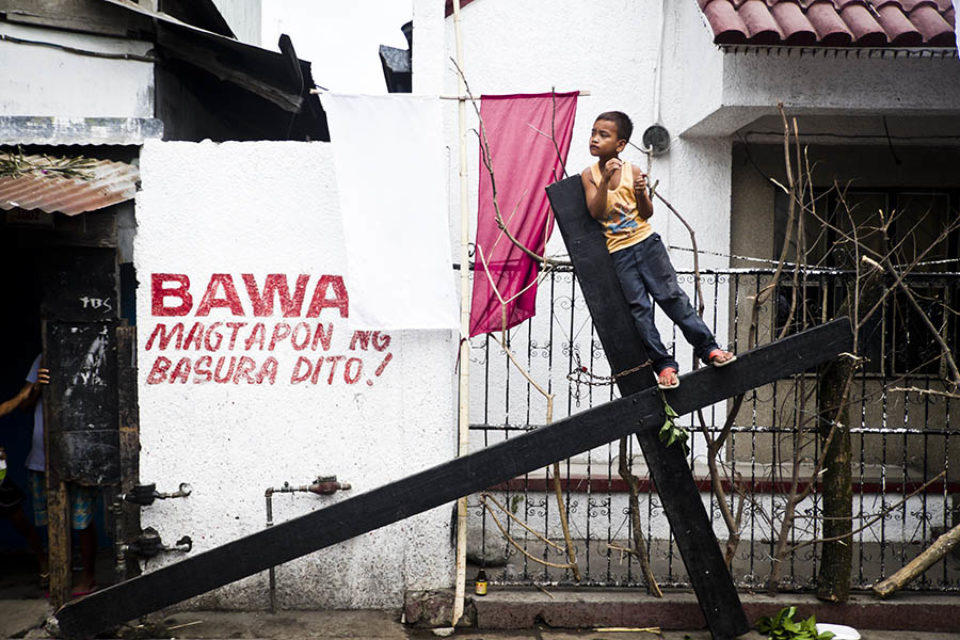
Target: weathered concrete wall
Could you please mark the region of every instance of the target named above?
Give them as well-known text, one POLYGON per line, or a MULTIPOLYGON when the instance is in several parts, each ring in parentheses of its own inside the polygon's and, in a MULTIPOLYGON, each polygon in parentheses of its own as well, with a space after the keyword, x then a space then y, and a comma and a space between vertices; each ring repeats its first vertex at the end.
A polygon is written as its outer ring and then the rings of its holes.
MULTIPOLYGON (((48 47, 0 40, 0 111, 3 115, 150 118, 154 115, 153 62, 145 61, 99 58, 48 47)), ((10 24, 3 21, 0 25, 0 33, 15 38, 55 44, 98 53, 146 55, 152 44, 141 41, 104 37, 10 24)))
MULTIPOLYGON (((138 339, 142 478, 168 490, 189 481, 195 490, 188 499, 161 502, 144 510, 144 525, 157 528, 167 543, 190 534, 197 553, 265 528, 264 490, 270 487, 307 484, 319 475, 335 474, 358 494, 455 456, 453 371, 457 342, 451 332, 404 332, 372 336, 368 347, 353 341, 347 302, 349 291, 330 144, 323 143, 147 143, 141 158, 142 191, 137 200, 138 339), (269 273, 286 279, 295 300, 298 277, 306 281, 302 302, 284 307, 275 293, 273 312, 253 307, 243 274, 249 274, 261 294, 269 273), (154 333, 160 326, 171 332, 180 321, 188 331, 198 322, 208 329, 200 345, 176 347, 176 337, 164 348, 154 333), (252 365, 247 373, 245 364, 228 376, 230 361, 247 357, 252 365), (210 280, 218 283, 208 298, 214 305, 203 305, 210 280), (168 292, 162 298, 151 284, 155 279, 168 292), (182 294, 188 277, 190 304, 182 294)), ((403 590, 446 587, 451 580, 450 507, 444 507, 279 567, 277 572, 281 607, 383 607, 400 605, 403 590)), ((198 598, 193 604, 209 607, 266 607, 267 581, 265 573, 198 598)), ((300 493, 274 496, 274 518, 278 522, 346 498, 349 494, 321 497, 300 493)))

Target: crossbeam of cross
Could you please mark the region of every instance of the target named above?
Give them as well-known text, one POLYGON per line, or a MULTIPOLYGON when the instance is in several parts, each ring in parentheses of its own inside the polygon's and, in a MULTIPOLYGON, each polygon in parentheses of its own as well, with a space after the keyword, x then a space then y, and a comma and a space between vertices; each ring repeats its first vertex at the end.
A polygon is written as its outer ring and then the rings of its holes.
MULTIPOLYGON (((61 607, 56 614, 62 634, 68 638, 85 638, 120 624, 324 548, 450 502, 632 434, 637 435, 708 624, 716 640, 731 638, 747 631, 746 620, 687 463, 679 447, 664 447, 657 435, 665 418, 663 400, 647 369, 645 384, 640 371, 618 380, 624 397, 532 431, 242 538, 105 589, 61 607), (639 387, 636 391, 623 392, 627 384, 639 387)), ((825 362, 851 348, 851 333, 848 321, 834 321, 740 355, 738 361, 720 371, 707 368, 683 375, 680 389, 668 392, 667 399, 678 414, 688 413, 825 362)), ((601 336, 615 372, 637 364, 629 344, 606 340, 601 336), (630 366, 618 368, 619 358, 631 359, 630 366)), ((557 217, 575 207, 569 180, 558 183, 570 206, 557 198, 558 191, 548 189, 557 217)), ((567 239, 572 256, 584 247, 583 239, 567 239)), ((593 292, 587 297, 595 322, 604 320, 592 307, 593 292)), ((580 282, 586 296, 591 286, 583 278, 588 272, 583 270, 580 282)), ((601 275, 605 267, 601 260, 596 268, 601 275)))

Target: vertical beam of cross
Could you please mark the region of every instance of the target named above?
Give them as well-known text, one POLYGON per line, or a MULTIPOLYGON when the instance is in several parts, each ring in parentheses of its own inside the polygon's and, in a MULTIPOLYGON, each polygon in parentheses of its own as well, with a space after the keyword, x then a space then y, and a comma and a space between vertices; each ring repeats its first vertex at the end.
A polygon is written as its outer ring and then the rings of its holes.
MULTIPOLYGON (((622 293, 600 226, 588 213, 580 177, 575 176, 551 185, 547 192, 595 326, 623 397, 655 385, 644 344, 622 293)), ((715 640, 732 638, 747 632, 749 625, 685 456, 679 446, 666 447, 659 441, 657 431, 646 429, 638 432, 637 437, 707 624, 715 640)), ((682 392, 668 392, 671 404, 682 392)))

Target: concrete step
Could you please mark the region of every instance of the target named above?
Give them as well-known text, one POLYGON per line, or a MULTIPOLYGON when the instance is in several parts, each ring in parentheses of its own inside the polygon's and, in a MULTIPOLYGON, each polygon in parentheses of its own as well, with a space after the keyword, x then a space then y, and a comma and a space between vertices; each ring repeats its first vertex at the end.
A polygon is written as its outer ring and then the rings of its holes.
MULTIPOLYGON (((474 597, 477 628, 481 630, 529 629, 539 624, 554 628, 641 627, 658 626, 666 630, 705 628, 705 622, 693 592, 668 591, 662 600, 634 590, 580 590, 549 588, 543 591, 537 589, 491 588, 487 596, 474 597)), ((867 594, 854 595, 847 604, 835 605, 819 601, 813 595, 791 594, 766 595, 740 594, 748 619, 752 623, 762 616, 772 616, 783 607, 798 606, 798 617, 816 616, 817 621, 847 625, 859 629, 903 630, 938 632, 957 632, 960 628, 960 597, 953 595, 900 594, 889 600, 879 600, 867 594)))

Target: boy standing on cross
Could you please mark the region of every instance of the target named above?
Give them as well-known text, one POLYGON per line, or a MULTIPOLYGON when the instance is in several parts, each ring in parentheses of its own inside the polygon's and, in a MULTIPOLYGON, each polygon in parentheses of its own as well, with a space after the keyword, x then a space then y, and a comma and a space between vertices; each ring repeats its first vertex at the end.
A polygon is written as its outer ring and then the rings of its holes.
POLYGON ((586 196, 586 203, 591 216, 602 224, 608 250, 611 255, 621 287, 639 331, 650 353, 659 389, 673 389, 679 386, 678 364, 663 345, 654 321, 651 297, 680 329, 688 343, 692 345, 698 358, 715 367, 721 367, 735 361, 736 355, 720 349, 712 333, 695 311, 686 295, 679 287, 676 274, 659 235, 654 232, 648 220, 653 214, 653 206, 647 191, 646 174, 620 159, 618 154, 623 151, 633 131, 633 124, 627 115, 618 111, 603 112, 595 119, 590 138, 590 154, 598 158, 597 163, 583 170, 581 177, 586 196))

